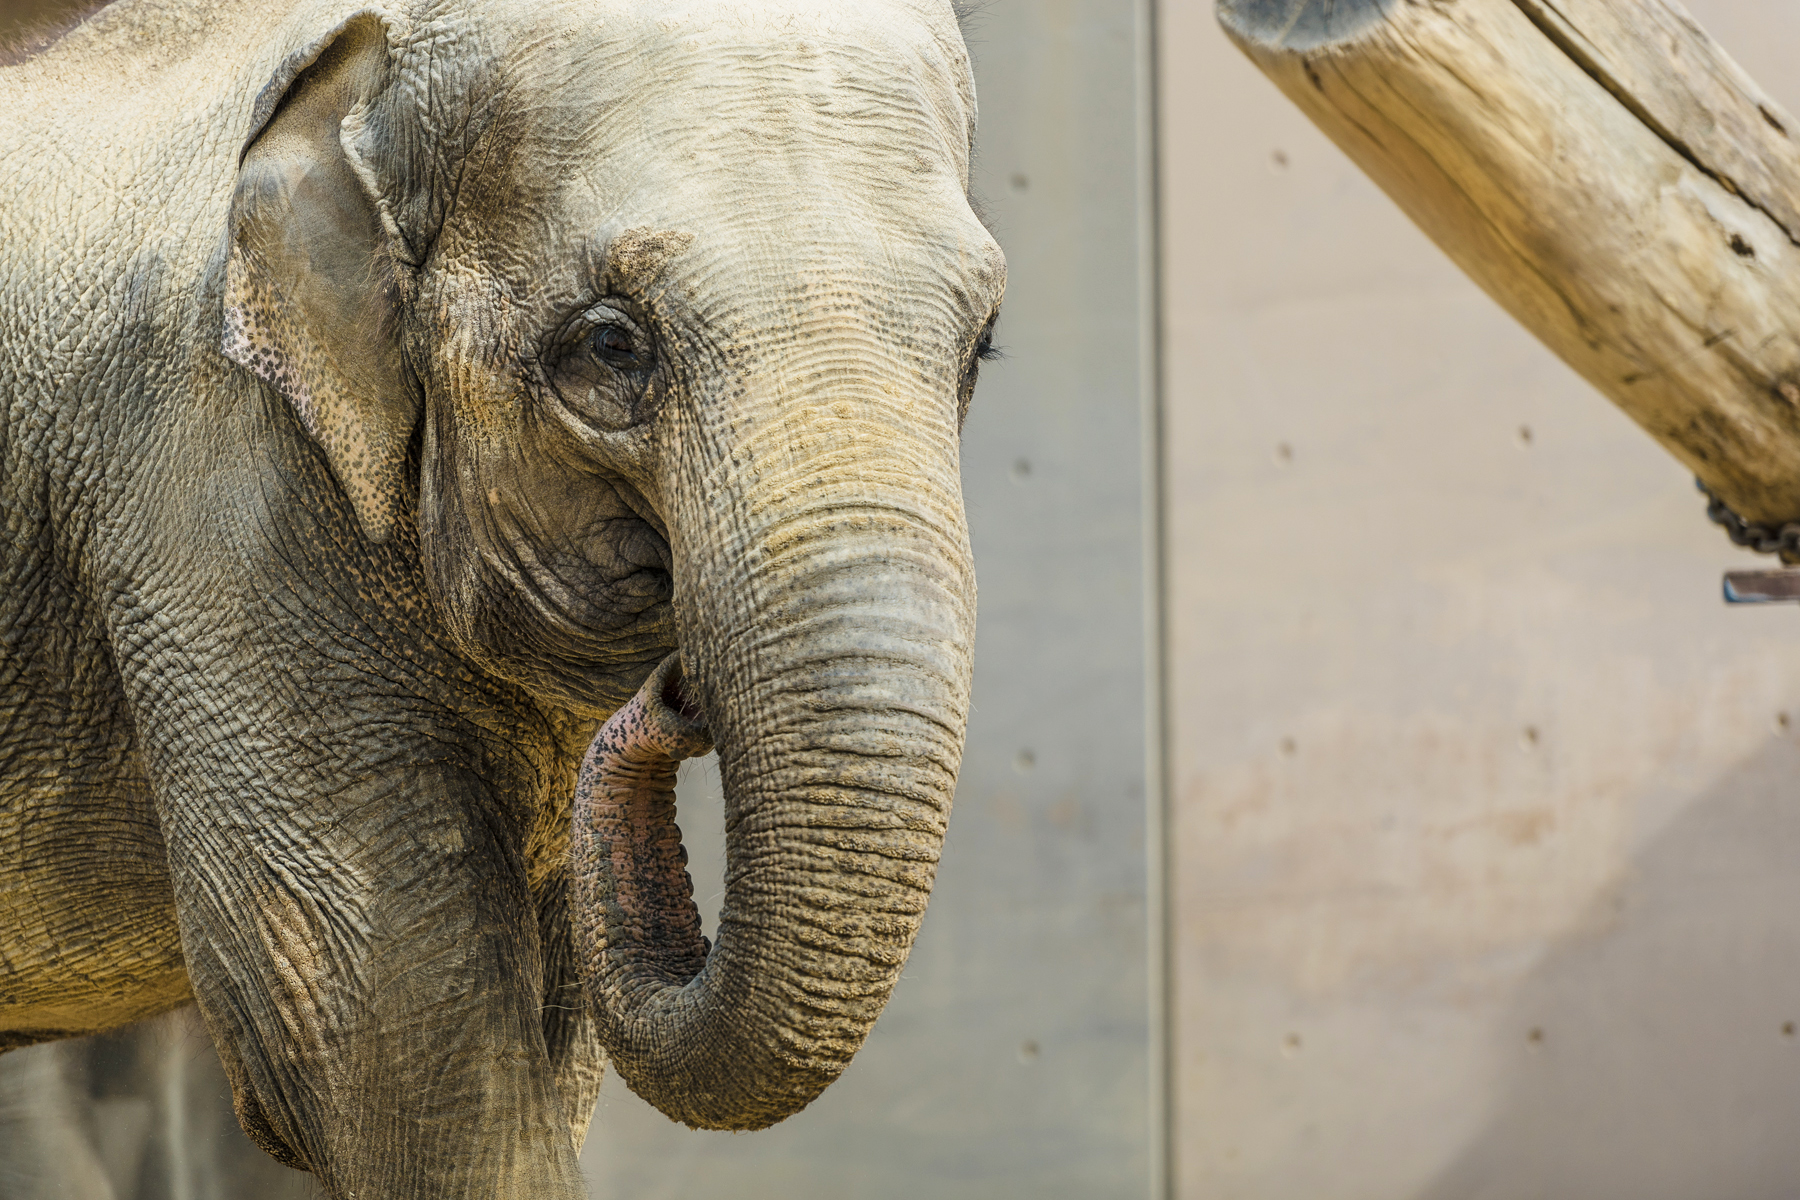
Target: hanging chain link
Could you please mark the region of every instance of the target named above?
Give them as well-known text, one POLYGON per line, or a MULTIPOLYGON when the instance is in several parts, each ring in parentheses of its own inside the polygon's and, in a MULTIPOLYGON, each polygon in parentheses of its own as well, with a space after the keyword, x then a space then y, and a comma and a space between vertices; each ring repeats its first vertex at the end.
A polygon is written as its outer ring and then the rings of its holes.
POLYGON ((1716 524, 1723 528, 1733 543, 1761 553, 1778 555, 1783 563, 1790 565, 1800 564, 1800 522, 1790 522, 1777 528, 1748 522, 1734 512, 1696 477, 1696 486, 1708 499, 1707 515, 1716 524))

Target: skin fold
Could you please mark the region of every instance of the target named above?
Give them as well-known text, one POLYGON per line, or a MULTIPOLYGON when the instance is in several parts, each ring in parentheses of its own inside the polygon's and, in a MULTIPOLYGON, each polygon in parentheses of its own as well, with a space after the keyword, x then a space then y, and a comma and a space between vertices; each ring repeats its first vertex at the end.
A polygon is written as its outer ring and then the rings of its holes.
POLYGON ((691 1126, 756 1129, 798 1111, 843 1071, 887 999, 922 919, 949 815, 967 716, 975 590, 957 474, 959 430, 1004 287, 1003 258, 966 200, 975 97, 955 15, 929 0, 238 5, 118 0, 0 75, 0 457, 0 1050, 98 1031, 197 1000, 251 1138, 338 1197, 579 1196, 578 1152, 609 1052, 632 1088, 691 1126), (725 785, 728 870, 717 944, 699 943, 667 786, 674 760, 711 744, 725 785))

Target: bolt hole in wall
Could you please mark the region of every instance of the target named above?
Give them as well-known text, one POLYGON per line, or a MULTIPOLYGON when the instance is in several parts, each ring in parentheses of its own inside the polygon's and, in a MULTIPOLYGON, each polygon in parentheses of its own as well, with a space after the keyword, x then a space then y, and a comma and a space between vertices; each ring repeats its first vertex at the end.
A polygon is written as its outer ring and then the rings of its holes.
MULTIPOLYGON (((1687 471, 1527 335, 1467 279, 1218 32, 1210 4, 1164 0, 1158 7, 1172 888, 1175 1194, 1187 1200, 1447 1200, 1523 1196, 1618 1200, 1733 1200, 1800 1193, 1800 1074, 1789 1059, 1800 991, 1800 751, 1789 714, 1800 713, 1800 620, 1791 608, 1727 609, 1718 598, 1720 569, 1760 564, 1709 526, 1687 471)), ((1781 104, 1800 108, 1800 8, 1781 0, 1687 0, 1696 17, 1781 104)))

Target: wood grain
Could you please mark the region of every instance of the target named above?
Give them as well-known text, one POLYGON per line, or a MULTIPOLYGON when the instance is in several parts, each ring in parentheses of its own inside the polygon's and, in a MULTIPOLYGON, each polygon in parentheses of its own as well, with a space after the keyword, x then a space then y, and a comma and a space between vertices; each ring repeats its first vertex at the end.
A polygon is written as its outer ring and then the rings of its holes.
POLYGON ((1745 518, 1770 524, 1800 519, 1800 153, 1799 128, 1672 0, 1221 0, 1218 17, 1233 41, 1469 275, 1526 327, 1675 454, 1745 518))

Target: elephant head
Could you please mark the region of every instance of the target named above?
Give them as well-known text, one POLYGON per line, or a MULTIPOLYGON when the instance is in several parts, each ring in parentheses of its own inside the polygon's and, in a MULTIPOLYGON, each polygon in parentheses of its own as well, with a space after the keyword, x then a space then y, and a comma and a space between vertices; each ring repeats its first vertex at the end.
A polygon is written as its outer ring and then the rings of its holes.
MULTIPOLYGON (((432 604, 466 657, 547 705, 595 721, 615 712, 666 661, 638 704, 716 744, 725 793, 728 871, 717 945, 590 977, 608 1050, 629 1084, 670 1115, 699 1127, 759 1128, 800 1109, 841 1072, 887 1000, 925 911, 959 766, 969 698, 975 588, 958 478, 959 433, 1004 287, 1003 257, 966 199, 975 106, 967 56, 948 4, 929 2, 589 0, 483 5, 477 19, 443 6, 355 14, 288 59, 259 99, 234 196, 225 292, 225 352, 279 389, 329 465, 367 542, 417 547, 432 604)), ((576 923, 587 956, 625 936, 591 912, 576 923)))

